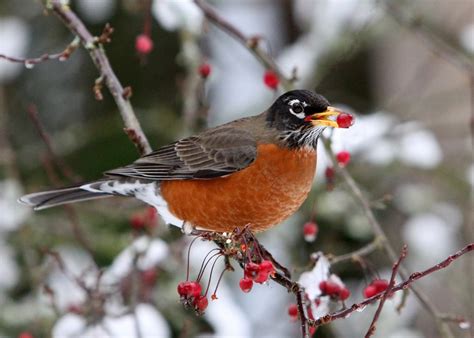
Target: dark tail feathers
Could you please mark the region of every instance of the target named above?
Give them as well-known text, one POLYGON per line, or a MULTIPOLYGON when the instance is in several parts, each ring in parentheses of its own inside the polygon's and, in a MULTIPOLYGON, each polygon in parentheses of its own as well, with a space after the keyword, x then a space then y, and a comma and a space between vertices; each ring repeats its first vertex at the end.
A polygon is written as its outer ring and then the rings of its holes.
POLYGON ((111 194, 98 192, 91 192, 80 188, 80 186, 75 186, 71 187, 48 191, 29 194, 21 197, 18 201, 23 204, 31 206, 36 210, 41 210, 59 205, 107 197, 113 196, 111 194))

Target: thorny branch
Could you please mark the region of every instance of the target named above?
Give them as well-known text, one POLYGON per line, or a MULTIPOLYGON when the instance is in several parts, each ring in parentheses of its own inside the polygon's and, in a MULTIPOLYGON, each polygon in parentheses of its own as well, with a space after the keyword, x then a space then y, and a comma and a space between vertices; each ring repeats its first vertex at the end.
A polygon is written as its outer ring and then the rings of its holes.
POLYGON ((89 53, 93 61, 100 73, 100 75, 113 97, 122 117, 127 131, 133 130, 133 133, 126 132, 139 151, 140 155, 144 155, 152 151, 147 138, 144 133, 136 116, 129 100, 129 95, 123 95, 128 93, 121 84, 114 72, 106 55, 102 44, 109 41, 112 30, 110 26, 106 26, 101 36, 97 38, 90 33, 83 23, 71 9, 70 7, 60 0, 46 0, 46 8, 51 10, 58 16, 71 32, 77 36, 84 47, 89 53), (129 136, 133 134, 133 139, 129 136))

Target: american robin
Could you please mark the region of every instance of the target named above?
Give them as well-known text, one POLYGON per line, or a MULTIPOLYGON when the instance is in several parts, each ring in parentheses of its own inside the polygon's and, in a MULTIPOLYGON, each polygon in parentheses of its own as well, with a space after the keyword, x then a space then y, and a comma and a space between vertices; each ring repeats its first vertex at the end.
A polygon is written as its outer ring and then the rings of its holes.
POLYGON ((266 110, 261 114, 236 120, 162 147, 144 156, 127 166, 105 172, 104 179, 72 187, 26 195, 20 198, 20 202, 33 206, 35 211, 63 204, 118 195, 135 197, 155 207, 165 222, 179 226, 190 225, 197 228, 221 232, 230 231, 247 226, 254 232, 263 231, 281 222, 295 212, 305 200, 311 188, 316 168, 316 148, 319 136, 326 127, 338 127, 338 123, 330 118, 342 113, 329 105, 324 96, 305 90, 293 90, 282 95, 266 110))

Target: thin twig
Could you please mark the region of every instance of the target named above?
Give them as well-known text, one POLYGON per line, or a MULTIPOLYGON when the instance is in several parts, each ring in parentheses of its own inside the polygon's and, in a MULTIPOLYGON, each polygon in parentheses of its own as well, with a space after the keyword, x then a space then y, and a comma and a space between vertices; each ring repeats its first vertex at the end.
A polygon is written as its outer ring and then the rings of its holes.
POLYGON ((399 267, 402 261, 406 257, 407 253, 407 247, 408 246, 404 245, 398 260, 394 264, 392 268, 392 272, 389 284, 387 288, 383 293, 376 311, 374 315, 373 319, 365 336, 365 338, 369 338, 375 333, 376 327, 376 323, 380 315, 385 302, 387 298, 390 294, 395 284, 395 280, 397 273, 399 267))
POLYGON ((23 58, 8 56, 0 53, 0 59, 4 59, 11 62, 18 63, 23 63, 27 68, 31 68, 34 65, 42 63, 46 61, 55 60, 62 62, 67 60, 71 55, 78 47, 80 43, 80 39, 76 36, 71 43, 67 45, 67 46, 63 51, 59 53, 49 54, 44 54, 38 57, 28 58, 23 58))
POLYGON ((384 240, 377 238, 375 238, 375 239, 363 247, 359 249, 349 253, 334 257, 329 257, 329 260, 331 264, 332 265, 348 260, 355 260, 360 257, 368 255, 374 251, 381 248, 383 245, 384 240))
MULTIPOLYGON (((49 136, 38 116, 38 112, 35 105, 30 105, 28 109, 28 115, 32 121, 34 126, 37 130, 47 149, 47 155, 42 160, 46 174, 53 185, 58 186, 62 185, 54 169, 53 162, 60 171, 61 171, 62 175, 73 181, 77 181, 77 176, 67 164, 59 157, 55 153, 49 136)), ((75 209, 70 205, 65 205, 64 208, 69 219, 73 235, 86 251, 93 257, 94 253, 92 247, 84 234, 79 222, 75 209)))
POLYGON ((60 0, 46 0, 46 8, 51 9, 62 21, 72 33, 78 36, 83 46, 89 53, 100 74, 113 97, 123 119, 127 133, 132 142, 135 144, 141 155, 151 152, 150 144, 139 123, 129 99, 128 95, 124 95, 125 90, 115 74, 106 55, 100 39, 93 36, 88 30, 83 23, 71 9, 70 7, 60 0))
POLYGON ((54 152, 50 136, 45 129, 38 116, 38 110, 35 104, 29 104, 27 111, 29 116, 33 124, 46 147, 48 155, 54 163, 64 176, 72 182, 77 182, 82 179, 76 174, 74 172, 71 167, 64 162, 61 157, 57 156, 54 152))

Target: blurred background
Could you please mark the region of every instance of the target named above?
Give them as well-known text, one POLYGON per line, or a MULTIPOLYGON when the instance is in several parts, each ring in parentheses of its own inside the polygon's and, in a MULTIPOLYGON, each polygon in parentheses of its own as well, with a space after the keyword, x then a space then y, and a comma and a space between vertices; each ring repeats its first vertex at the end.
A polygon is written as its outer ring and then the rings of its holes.
MULTIPOLYGON (((176 290, 177 283, 186 278, 186 251, 189 241, 179 230, 163 224, 142 203, 120 198, 101 200, 35 213, 15 201, 24 193, 96 178, 104 171, 136 160, 136 149, 123 132, 123 123, 107 88, 102 89, 103 101, 96 100, 93 89, 98 73, 85 49, 79 48, 66 61, 53 60, 34 65, 10 62, 0 58, 0 337, 17 337, 21 333, 36 337, 135 337, 139 331, 142 337, 298 337, 300 328, 286 313, 294 298, 277 284, 258 285, 247 295, 238 288, 241 270, 225 274, 217 292, 219 299, 211 302, 203 318, 182 308, 176 290), (49 140, 49 145, 43 141, 30 115, 35 112, 49 140)), ((335 151, 349 151, 352 159, 346 167, 367 194, 386 233, 397 252, 405 242, 410 249, 406 264, 410 272, 426 269, 473 240, 472 190, 474 185, 472 134, 474 27, 474 2, 467 0, 380 1, 363 0, 213 0, 209 4, 246 35, 262 37, 261 44, 288 77, 296 72, 295 88, 313 89, 357 117, 354 127, 330 133, 335 151)), ((248 50, 210 23, 190 0, 75 0, 70 4, 93 34, 99 35, 107 21, 115 29, 111 42, 104 47, 121 84, 133 88, 132 104, 153 149, 206 127, 264 111, 282 91, 270 89, 263 80, 265 70, 248 50), (153 50, 140 54, 135 41, 141 33, 152 39, 153 50), (212 68, 208 77, 200 76, 200 66, 205 62, 212 68)), ((329 164, 321 147, 314 189, 300 211, 285 223, 258 237, 277 259, 293 270, 295 277, 307 269, 312 252, 339 255, 356 250, 374 239, 363 210, 337 175, 330 190, 325 172, 329 164), (316 221, 319 231, 315 241, 305 241, 302 228, 308 221, 316 221)), ((0 5, 0 54, 16 57, 34 57, 62 51, 74 38, 61 22, 37 0, 1 0, 0 5)), ((474 318, 474 262, 471 255, 464 257, 448 268, 417 282, 440 312, 474 318)), ((400 315, 395 309, 400 297, 387 301, 375 337, 440 337, 433 318, 411 293, 400 315)), ((379 251, 364 258, 364 267, 350 260, 331 267, 352 291, 348 304, 362 300, 364 287, 375 277, 389 278, 392 263, 379 251)), ((369 306, 365 311, 318 329, 315 337, 361 337, 366 331, 377 307, 369 306)), ((196 275, 205 255, 214 245, 199 242, 192 248, 191 276, 196 275)), ((449 324, 454 337, 468 337, 474 332, 467 325, 449 324)))

